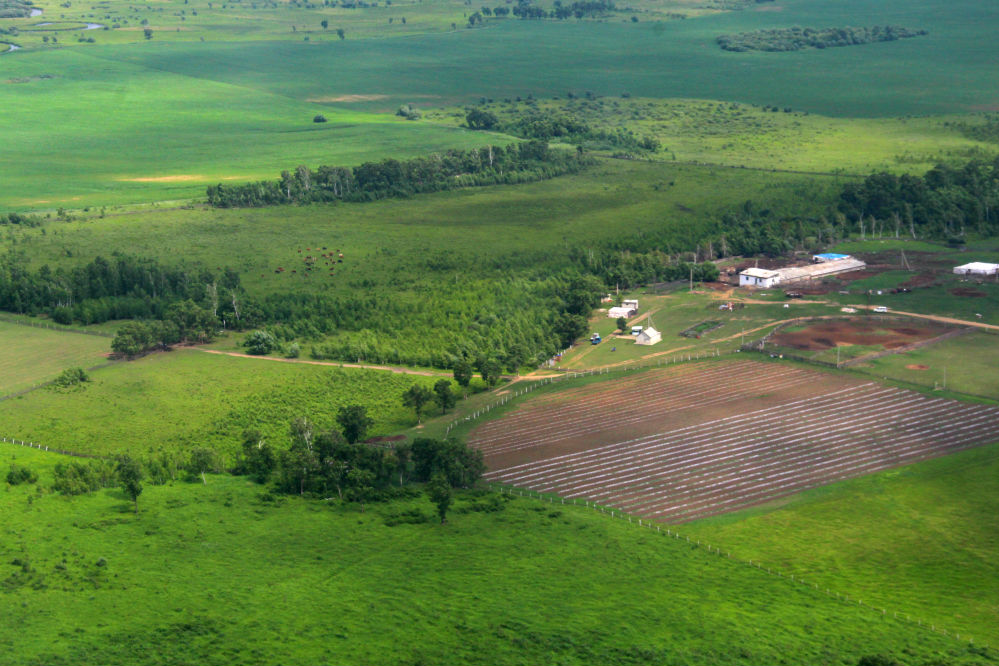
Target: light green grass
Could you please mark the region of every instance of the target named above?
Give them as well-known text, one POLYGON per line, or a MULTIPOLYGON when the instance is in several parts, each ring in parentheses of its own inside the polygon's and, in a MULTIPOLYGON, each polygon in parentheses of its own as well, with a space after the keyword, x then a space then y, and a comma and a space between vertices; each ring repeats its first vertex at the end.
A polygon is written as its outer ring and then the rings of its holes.
POLYGON ((0 396, 20 391, 53 379, 66 369, 73 367, 91 367, 107 361, 105 357, 110 351, 109 340, 104 337, 43 329, 0 321, 0 396))
POLYGON ((70 392, 38 391, 0 403, 0 419, 7 436, 80 453, 141 452, 160 450, 184 450, 203 445, 228 455, 238 451, 244 429, 259 429, 272 444, 283 449, 290 422, 297 417, 306 416, 320 428, 336 427, 335 416, 340 405, 364 404, 375 421, 370 435, 384 434, 415 424, 415 415, 401 404, 401 394, 414 383, 432 384, 437 378, 373 371, 220 356, 192 350, 180 350, 151 356, 92 372, 92 381, 81 389, 70 392))
POLYGON ((999 335, 982 332, 974 332, 902 354, 883 357, 857 367, 859 371, 879 377, 885 377, 927 387, 940 387, 953 391, 999 399, 999 335), (927 366, 927 369, 911 369, 908 365, 927 366))
MULTIPOLYGON (((0 566, 5 580, 3 605, 16 611, 0 629, 9 664, 102 663, 378 664, 423 662, 438 664, 660 664, 727 663, 853 664, 864 654, 890 653, 911 662, 982 663, 965 644, 827 597, 822 593, 580 507, 557 507, 527 499, 510 500, 499 513, 467 512, 474 498, 460 495, 447 524, 385 525, 386 515, 409 507, 431 514, 426 498, 369 506, 366 511, 292 497, 275 502, 260 501, 261 488, 241 478, 209 477, 207 485, 182 483, 144 489, 136 516, 124 495, 115 489, 70 499, 19 486, 0 495, 5 522, 0 529, 0 566), (30 561, 31 574, 11 564, 14 559, 30 561)), ((35 466, 47 485, 53 458, 0 444, 0 461, 35 466)))
POLYGON ((999 493, 999 446, 994 445, 805 492, 776 505, 689 524, 682 529, 702 539, 710 539, 742 558, 750 558, 858 600, 917 618, 987 644, 999 641, 999 572, 994 554, 999 547, 999 525, 995 518, 999 493))

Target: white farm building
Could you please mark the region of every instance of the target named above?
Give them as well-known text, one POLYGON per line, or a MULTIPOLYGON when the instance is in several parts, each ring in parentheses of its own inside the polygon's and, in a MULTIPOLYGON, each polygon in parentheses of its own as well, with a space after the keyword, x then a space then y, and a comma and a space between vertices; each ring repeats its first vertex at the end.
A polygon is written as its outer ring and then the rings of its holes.
POLYGON ((636 344, 641 345, 653 345, 661 341, 661 333, 655 329, 650 325, 641 331, 636 338, 636 344))
POLYGON ((786 267, 775 270, 768 270, 757 268, 748 268, 740 273, 740 286, 746 287, 767 288, 781 284, 802 283, 841 273, 855 271, 865 268, 865 262, 846 255, 826 255, 826 258, 809 265, 786 267))
POLYGON ((972 262, 961 266, 958 266, 953 269, 954 274, 970 276, 988 276, 999 275, 999 264, 979 262, 972 262))
POLYGON ((778 284, 780 280, 780 275, 778 271, 769 270, 757 268, 747 268, 739 274, 739 283, 740 287, 745 287, 768 288, 778 284))
POLYGON ((608 310, 608 317, 615 318, 623 317, 627 319, 637 314, 637 310, 633 308, 621 306, 613 307, 608 310))

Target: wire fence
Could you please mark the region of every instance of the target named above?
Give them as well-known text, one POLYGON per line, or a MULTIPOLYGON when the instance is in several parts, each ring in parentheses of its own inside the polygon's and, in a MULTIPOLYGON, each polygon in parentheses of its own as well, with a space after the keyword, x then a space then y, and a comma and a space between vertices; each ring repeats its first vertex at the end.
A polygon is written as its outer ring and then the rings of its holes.
POLYGON ((13 437, 0 437, 0 442, 5 443, 9 443, 16 446, 31 448, 41 451, 49 452, 58 454, 81 458, 96 459, 100 457, 95 455, 71 451, 55 448, 32 442, 28 442, 23 440, 19 440, 13 437))
POLYGON ((906 623, 937 634, 977 646, 987 651, 992 649, 988 643, 975 644, 973 636, 948 630, 930 621, 893 609, 890 617, 888 607, 841 593, 792 573, 788 573, 774 567, 766 566, 760 561, 733 556, 732 551, 687 535, 683 535, 675 529, 650 520, 641 518, 586 499, 570 498, 497 484, 489 484, 493 491, 514 496, 536 499, 551 504, 579 506, 592 509, 609 518, 624 520, 638 528, 656 532, 669 539, 703 549, 709 554, 744 564, 770 576, 783 579, 789 582, 848 605, 862 607, 882 616, 906 623))
POLYGON ((55 325, 44 322, 25 320, 20 318, 4 315, 0 315, 0 321, 34 328, 38 328, 63 332, 89 335, 108 338, 113 338, 114 334, 108 332, 92 330, 68 326, 55 325))

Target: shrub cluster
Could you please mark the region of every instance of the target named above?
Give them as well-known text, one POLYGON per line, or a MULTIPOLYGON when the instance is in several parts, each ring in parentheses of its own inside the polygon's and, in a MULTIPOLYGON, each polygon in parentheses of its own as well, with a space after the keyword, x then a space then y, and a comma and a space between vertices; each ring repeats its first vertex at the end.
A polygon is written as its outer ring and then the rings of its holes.
POLYGON ((821 49, 890 41, 921 36, 928 34, 926 30, 915 30, 899 26, 886 26, 825 28, 821 29, 796 27, 759 30, 735 34, 721 35, 715 39, 722 49, 735 52, 758 51, 780 52, 801 50, 809 48, 821 49))

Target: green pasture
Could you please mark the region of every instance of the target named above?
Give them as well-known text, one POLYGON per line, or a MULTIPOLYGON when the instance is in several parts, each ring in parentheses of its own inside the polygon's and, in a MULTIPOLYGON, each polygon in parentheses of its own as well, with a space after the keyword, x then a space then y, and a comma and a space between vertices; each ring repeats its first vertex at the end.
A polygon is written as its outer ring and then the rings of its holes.
POLYGON ((563 22, 506 20, 488 24, 485 28, 396 39, 363 39, 316 43, 286 42, 167 43, 154 39, 139 48, 95 45, 86 48, 97 56, 279 93, 300 100, 348 95, 385 96, 357 101, 366 108, 393 110, 401 103, 435 106, 472 102, 479 98, 548 97, 568 91, 592 91, 596 95, 707 99, 766 104, 840 117, 882 117, 983 111, 995 103, 997 45, 991 38, 996 22, 988 7, 972 0, 891 0, 874 4, 860 0, 831 4, 814 0, 787 0, 779 4, 683 21, 649 22, 563 22), (766 27, 864 25, 902 24, 929 29, 930 35, 914 40, 788 53, 734 53, 721 50, 714 42, 717 35, 766 27))
POLYGON ((108 361, 105 356, 110 350, 109 339, 105 337, 37 328, 24 325, 0 321, 0 396, 24 390, 55 378, 65 369, 76 367, 89 368, 108 361))
POLYGON ((0 161, 0 176, 5 184, 0 202, 4 209, 80 209, 147 201, 201 198, 208 184, 278 177, 281 171, 305 164, 355 165, 367 160, 421 155, 444 148, 473 146, 510 139, 407 121, 393 116, 335 109, 250 88, 94 57, 93 51, 76 49, 44 52, 4 60, 4 112, 0 118, 0 130, 7 140, 0 161), (312 122, 320 112, 329 120, 325 123, 312 122))
POLYGON ((0 472, 13 462, 39 470, 41 488, 17 485, 0 496, 4 520, 0 549, 5 606, 16 610, 0 628, 0 639, 10 664, 100 663, 105 664, 217 663, 272 664, 356 663, 517 664, 857 663, 862 655, 891 654, 907 663, 993 664, 994 654, 855 604, 839 602, 824 593, 582 507, 556 506, 530 499, 500 500, 496 511, 486 497, 460 492, 446 525, 425 522, 387 526, 405 509, 428 517, 433 507, 419 492, 410 499, 358 508, 293 497, 273 499, 245 478, 209 476, 207 484, 178 482, 144 488, 137 515, 119 489, 69 499, 46 492, 56 457, 0 443, 0 472))
POLYGON ((197 263, 211 268, 228 266, 238 271, 246 287, 254 293, 312 290, 331 291, 371 290, 389 284, 395 294, 427 279, 440 286, 439 273, 461 285, 473 276, 510 275, 511 268, 531 274, 545 266, 564 266, 568 248, 640 236, 663 237, 663 251, 669 251, 669 240, 691 244, 713 225, 727 208, 748 198, 775 209, 802 208, 798 198, 820 203, 835 186, 835 178, 813 179, 794 174, 764 174, 748 171, 606 160, 580 174, 515 186, 494 186, 375 202, 230 210, 157 210, 99 218, 94 215, 71 222, 51 221, 39 229, 10 230, 7 244, 22 249, 33 265, 75 266, 116 251, 154 258, 170 265, 197 263), (334 278, 289 273, 311 249, 324 246, 346 254, 334 278))
POLYGON ((999 335, 977 331, 902 354, 886 356, 852 368, 877 377, 884 377, 920 386, 945 388, 951 391, 999 399, 999 335))
POLYGON ((0 420, 6 435, 66 450, 88 453, 143 452, 159 450, 185 450, 204 445, 227 455, 237 452, 245 429, 259 429, 276 448, 283 448, 292 419, 307 416, 319 428, 335 427, 336 410, 343 405, 364 404, 375 421, 370 435, 386 434, 409 426, 417 420, 410 409, 402 407, 401 394, 414 383, 432 384, 437 378, 386 372, 223 356, 192 350, 182 350, 154 355, 94 371, 85 387, 69 392, 40 390, 0 403, 0 420))
MULTIPOLYGON (((663 146, 648 158, 666 162, 692 162, 761 169, 777 169, 819 173, 867 174, 877 170, 904 171, 920 175, 940 162, 994 155, 999 146, 966 138, 948 117, 844 118, 730 102, 701 100, 604 97, 586 98, 584 90, 555 91, 559 99, 523 100, 496 100, 478 107, 491 112, 503 123, 538 112, 575 117, 594 129, 612 133, 624 127, 640 137, 656 137, 663 146)), ((466 123, 467 106, 427 111, 424 120, 460 127, 466 123)), ((976 117, 960 116, 963 122, 976 122, 976 117)))
POLYGON ((681 529, 700 539, 709 539, 741 558, 749 558, 853 598, 934 625, 994 646, 999 637, 999 572, 994 554, 999 547, 999 528, 995 520, 999 487, 999 446, 993 445, 812 490, 765 507, 696 522, 681 529))

